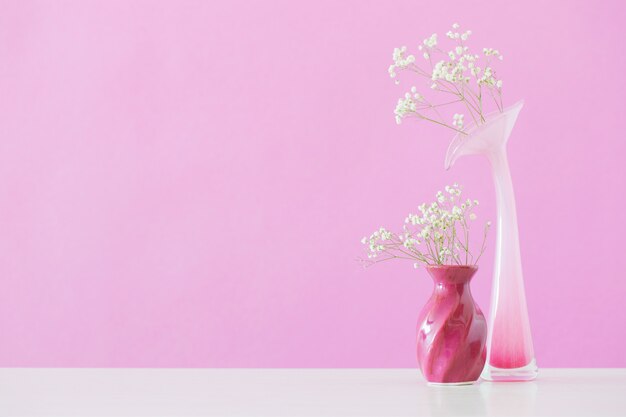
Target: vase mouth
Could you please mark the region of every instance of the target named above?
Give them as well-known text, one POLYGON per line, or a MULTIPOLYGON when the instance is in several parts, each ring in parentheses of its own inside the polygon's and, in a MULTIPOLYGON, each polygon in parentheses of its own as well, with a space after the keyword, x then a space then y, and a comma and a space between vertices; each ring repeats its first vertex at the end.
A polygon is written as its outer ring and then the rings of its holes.
POLYGON ((465 269, 478 270, 478 265, 459 265, 447 264, 443 264, 441 265, 425 265, 426 270, 427 269, 465 269))
POLYGON ((479 268, 477 265, 426 265, 425 268, 428 273, 436 284, 445 286, 454 285, 464 285, 468 284, 479 268))
POLYGON ((515 103, 503 109, 502 111, 496 110, 485 115, 485 122, 481 124, 477 124, 472 121, 468 124, 466 131, 467 135, 459 133, 455 136, 470 136, 475 135, 486 128, 488 125, 493 123, 499 119, 506 118, 509 114, 514 113, 520 111, 524 104, 524 100, 520 100, 515 103))
POLYGON ((496 148, 505 146, 512 129, 524 104, 524 100, 521 100, 501 111, 497 110, 485 116, 485 122, 481 124, 470 122, 464 132, 457 133, 449 145, 444 162, 444 167, 447 171, 452 167, 458 158, 464 155, 483 154, 488 154, 496 148))

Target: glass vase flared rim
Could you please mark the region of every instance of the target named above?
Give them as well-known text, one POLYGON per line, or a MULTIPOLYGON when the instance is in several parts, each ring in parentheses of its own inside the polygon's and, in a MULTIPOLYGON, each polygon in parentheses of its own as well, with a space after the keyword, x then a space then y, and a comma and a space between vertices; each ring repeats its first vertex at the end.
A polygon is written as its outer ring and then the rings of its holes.
POLYGON ((477 124, 473 122, 469 123, 466 130, 465 129, 465 134, 459 132, 454 137, 461 137, 472 136, 483 130, 496 121, 507 116, 510 112, 514 111, 518 111, 522 108, 525 100, 521 99, 513 104, 505 108, 501 112, 500 110, 496 110, 485 115, 485 123, 477 124))

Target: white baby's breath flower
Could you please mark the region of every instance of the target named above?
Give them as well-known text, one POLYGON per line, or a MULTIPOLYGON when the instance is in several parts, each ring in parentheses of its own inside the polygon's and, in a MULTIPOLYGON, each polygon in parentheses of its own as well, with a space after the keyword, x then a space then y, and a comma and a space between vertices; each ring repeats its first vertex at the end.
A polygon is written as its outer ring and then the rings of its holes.
POLYGON ((447 31, 441 42, 436 32, 422 40, 417 47, 425 61, 416 62, 416 56, 409 53, 406 46, 395 48, 392 54, 393 61, 388 68, 388 74, 397 86, 400 82, 398 76, 399 72, 407 70, 429 80, 430 89, 437 92, 431 94, 441 96, 441 100, 432 100, 428 93, 425 97, 418 94, 416 88, 411 87, 410 96, 399 99, 394 112, 394 120, 399 124, 407 117, 411 116, 418 120, 431 121, 466 135, 464 114, 456 114, 452 121, 446 120, 441 116, 440 107, 453 106, 465 113, 469 112, 469 118, 479 126, 490 120, 485 116, 491 109, 491 99, 498 110, 503 111, 502 94, 502 81, 496 73, 496 65, 502 58, 500 51, 494 48, 482 47, 482 54, 470 48, 471 30, 461 30, 461 25, 454 23, 451 30, 447 31), (480 102, 480 106, 475 105, 480 102))
POLYGON ((414 101, 420 97, 416 92, 415 86, 413 87, 410 92, 405 93, 404 98, 399 98, 394 112, 396 121, 399 125, 402 119, 410 115, 415 113, 417 109, 417 103, 418 102, 414 101))
MULTIPOLYGON (((463 262, 472 264, 474 258, 470 252, 468 245, 467 237, 469 230, 468 220, 473 221, 477 216, 468 209, 477 205, 476 200, 467 199, 461 202, 461 187, 456 183, 451 186, 445 186, 445 193, 439 190, 436 194, 436 200, 429 204, 423 203, 417 207, 421 215, 410 213, 405 219, 402 233, 394 234, 382 226, 374 231, 369 238, 365 237, 361 240, 368 249, 366 264, 372 264, 395 258, 407 258, 414 259, 414 267, 418 268, 420 264, 459 264, 463 262), (451 199, 461 204, 454 204, 451 199)), ((476 259, 480 258, 484 248, 484 240, 480 253, 476 259)), ((484 238, 490 223, 485 224, 484 238)))
POLYGON ((431 36, 423 41, 423 44, 427 47, 432 49, 433 48, 437 45, 437 34, 435 33, 434 32, 431 36))
POLYGON ((392 78, 396 76, 396 70, 400 70, 404 69, 408 67, 415 62, 415 57, 412 55, 406 55, 407 47, 403 46, 399 48, 395 48, 393 52, 392 57, 394 64, 389 67, 388 72, 392 78))
POLYGON ((462 114, 454 114, 453 118, 453 122, 452 125, 457 128, 457 129, 462 130, 464 126, 464 115, 462 114))

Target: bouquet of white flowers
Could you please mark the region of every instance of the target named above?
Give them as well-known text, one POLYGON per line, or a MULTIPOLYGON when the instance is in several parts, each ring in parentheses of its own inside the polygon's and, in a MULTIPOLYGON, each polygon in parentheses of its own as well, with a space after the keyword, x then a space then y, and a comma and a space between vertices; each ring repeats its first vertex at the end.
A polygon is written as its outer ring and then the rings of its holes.
POLYGON ((503 109, 502 98, 502 80, 497 78, 494 61, 504 59, 499 51, 492 48, 483 48, 482 55, 473 53, 467 44, 472 33, 469 29, 461 33, 456 22, 445 35, 451 45, 449 50, 444 50, 438 41, 438 34, 433 34, 422 42, 418 47, 425 62, 425 66, 418 64, 415 55, 407 54, 406 46, 394 49, 393 56, 394 63, 388 69, 389 74, 398 85, 397 72, 408 70, 425 78, 432 91, 436 92, 441 99, 436 101, 425 96, 414 86, 399 99, 395 111, 396 122, 400 124, 403 119, 411 117, 432 122, 461 133, 465 133, 465 113, 469 114, 475 125, 480 125, 486 122, 485 116, 488 112, 487 102, 492 101, 501 113, 503 109), (446 121, 440 111, 442 107, 453 105, 462 109, 452 116, 452 124, 446 121))
POLYGON ((457 184, 445 187, 445 193, 441 191, 437 192, 435 201, 429 204, 424 203, 418 207, 419 214, 409 214, 406 219, 401 233, 393 233, 382 226, 368 237, 363 237, 361 241, 367 248, 367 258, 361 260, 365 266, 393 259, 405 259, 416 261, 413 266, 418 267, 420 263, 430 265, 476 265, 485 249, 486 237, 491 223, 487 222, 484 227, 482 243, 478 253, 475 258, 470 249, 470 225, 477 217, 473 209, 479 205, 478 200, 466 199, 465 201, 461 198, 462 188, 457 184))

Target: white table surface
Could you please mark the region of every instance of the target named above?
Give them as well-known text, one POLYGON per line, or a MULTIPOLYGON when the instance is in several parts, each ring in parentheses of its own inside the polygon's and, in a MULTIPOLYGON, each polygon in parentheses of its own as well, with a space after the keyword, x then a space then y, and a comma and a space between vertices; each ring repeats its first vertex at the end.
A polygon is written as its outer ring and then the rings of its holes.
POLYGON ((483 382, 469 386, 427 386, 417 369, 0 369, 0 416, 284 416, 586 416, 626 416, 626 369, 541 369, 537 381, 522 383, 495 383, 483 382))

